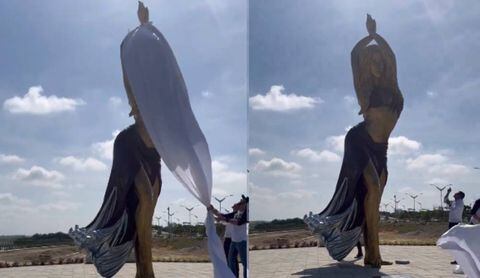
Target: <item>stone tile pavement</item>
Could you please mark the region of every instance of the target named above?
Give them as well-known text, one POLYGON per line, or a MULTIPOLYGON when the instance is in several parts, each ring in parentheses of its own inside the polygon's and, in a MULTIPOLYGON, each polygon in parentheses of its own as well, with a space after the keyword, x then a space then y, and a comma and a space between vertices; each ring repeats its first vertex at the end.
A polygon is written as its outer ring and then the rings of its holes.
MULTIPOLYGON (((383 266, 379 271, 371 268, 363 267, 363 260, 357 261, 353 258, 355 250, 341 263, 334 261, 329 257, 325 248, 314 247, 306 248, 282 249, 251 251, 249 255, 251 264, 250 278, 260 277, 264 278, 277 277, 288 277, 311 278, 316 277, 337 278, 373 278, 387 277, 396 278, 464 278, 464 275, 457 275, 452 273, 454 267, 449 262, 453 259, 448 253, 435 246, 381 246, 382 257, 386 260, 410 260, 410 264, 404 265, 383 266)), ((0 269, 0 278, 61 278, 65 277, 72 278, 87 278, 100 277, 91 264, 72 264, 66 265, 24 267, 0 269)), ((212 277, 212 267, 210 263, 154 263, 156 277, 181 277, 208 278, 212 277)), ((135 274, 135 264, 128 262, 115 277, 122 278, 133 278, 135 274)))
MULTIPOLYGON (((92 278, 100 277, 92 264, 70 264, 68 265, 40 266, 26 267, 18 267, 14 268, 0 269, 0 278, 50 278, 92 278)), ((154 263, 154 269, 156 277, 165 277, 212 278, 212 267, 210 263, 154 263)), ((118 278, 134 278, 136 272, 135 263, 127 263, 115 277, 118 278)))
POLYGON ((383 266, 379 271, 375 269, 369 268, 363 266, 363 260, 355 261, 354 257, 356 253, 356 249, 341 263, 335 261, 330 258, 325 248, 311 247, 307 248, 282 249, 250 251, 250 258, 251 264, 250 273, 250 277, 260 277, 264 278, 275 277, 297 277, 308 278, 312 277, 341 278, 385 277, 406 278, 464 278, 465 276, 452 273, 454 266, 449 264, 453 258, 445 251, 435 246, 381 246, 382 259, 390 261, 401 260, 409 260, 411 264, 405 265, 400 265, 396 264, 389 266, 383 266))

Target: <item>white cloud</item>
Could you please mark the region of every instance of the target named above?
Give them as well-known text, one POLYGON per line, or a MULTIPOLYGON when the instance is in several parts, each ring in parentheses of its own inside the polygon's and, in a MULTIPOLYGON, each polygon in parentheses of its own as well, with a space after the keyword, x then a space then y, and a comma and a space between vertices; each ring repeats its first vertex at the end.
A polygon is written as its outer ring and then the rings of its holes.
POLYGON ((433 173, 437 173, 442 175, 445 176, 460 176, 469 173, 469 168, 461 164, 449 163, 447 163, 443 165, 436 165, 432 166, 429 170, 429 172, 433 173))
POLYGON ((119 97, 114 96, 109 98, 109 104, 114 107, 117 107, 121 105, 122 103, 122 99, 119 97))
POLYGON ((0 163, 11 164, 19 164, 25 161, 26 160, 16 155, 12 155, 0 154, 0 163))
POLYGON ((213 96, 213 93, 211 91, 205 90, 201 92, 201 95, 205 98, 209 98, 213 96))
POLYGON ((302 168, 300 165, 294 162, 287 162, 279 158, 274 157, 270 161, 262 160, 258 161, 254 167, 254 171, 257 171, 271 174, 277 176, 285 176, 294 177, 298 175, 302 168))
POLYGON ((113 151, 114 141, 116 137, 120 132, 119 130, 115 130, 112 134, 112 139, 101 142, 99 142, 92 144, 92 148, 96 154, 97 153, 101 157, 105 159, 112 160, 113 158, 113 151))
POLYGON ((272 201, 277 199, 277 194, 275 194, 273 190, 269 188, 256 185, 250 182, 249 185, 249 192, 251 196, 252 200, 255 200, 255 202, 263 201, 268 200, 268 201, 272 201))
POLYGON ((343 153, 344 149, 344 145, 345 135, 338 135, 336 136, 330 136, 326 138, 326 142, 329 147, 333 148, 333 150, 339 152, 339 153, 343 153))
POLYGON ((258 148, 250 148, 248 151, 249 155, 252 156, 260 156, 265 154, 265 151, 262 150, 258 148))
POLYGON ((440 178, 465 175, 469 172, 469 168, 461 164, 453 163, 449 162, 448 158, 444 155, 440 154, 422 154, 415 158, 407 159, 406 162, 406 168, 409 170, 414 170, 425 171, 429 174, 435 175, 440 178))
POLYGON ((303 109, 312 109, 316 104, 323 103, 323 100, 304 96, 300 96, 293 93, 289 94, 283 94, 284 87, 280 85, 271 86, 270 91, 265 94, 267 95, 257 95, 249 98, 249 102, 250 106, 253 110, 258 110, 285 111, 289 111, 303 109))
POLYGON ((21 206, 30 204, 30 202, 29 200, 20 198, 16 196, 11 193, 0 193, 0 206, 12 206, 17 205, 21 206))
POLYGON ((278 197, 287 200, 303 200, 308 198, 312 198, 318 192, 304 190, 302 189, 298 189, 293 191, 282 192, 278 194, 278 197))
POLYGON ((406 164, 407 162, 407 169, 411 170, 422 169, 430 167, 433 165, 437 165, 443 163, 447 161, 447 157, 443 155, 439 154, 422 154, 415 158, 411 159, 407 159, 406 164))
POLYGON ((69 156, 58 159, 58 163, 62 165, 72 167, 74 170, 79 171, 91 170, 92 171, 102 171, 107 169, 107 166, 102 162, 94 158, 89 157, 85 159, 78 158, 73 156, 69 156))
POLYGON ((246 172, 237 171, 230 169, 229 165, 225 161, 218 159, 212 160, 212 168, 214 189, 214 193, 218 195, 225 194, 233 194, 238 195, 246 193, 246 172))
POLYGON ((404 155, 417 151, 421 148, 421 143, 417 141, 406 138, 408 137, 402 136, 399 136, 395 137, 389 138, 389 143, 388 150, 389 154, 395 154, 404 155))
POLYGON ((44 211, 55 211, 53 212, 60 211, 65 211, 76 210, 79 206, 79 204, 77 203, 65 201, 58 201, 56 202, 55 202, 44 204, 37 206, 38 209, 44 211))
POLYGON ((355 103, 356 98, 352 96, 348 95, 347 95, 343 97, 344 101, 348 104, 352 104, 355 103))
POLYGON ((39 166, 33 166, 29 169, 19 168, 13 176, 13 179, 29 183, 33 185, 38 186, 52 188, 60 188, 63 186, 59 182, 64 179, 64 175, 59 172, 54 170, 50 171, 43 168, 39 166))
POLYGON ((85 102, 80 99, 60 98, 54 95, 48 96, 42 95, 43 89, 41 86, 32 86, 23 97, 16 96, 5 101, 3 105, 4 109, 15 114, 28 114, 43 115, 68 111, 74 111, 77 106, 85 104, 85 102))
POLYGON ((309 148, 305 148, 298 150, 292 151, 293 154, 303 158, 306 158, 312 161, 317 162, 333 162, 340 161, 341 157, 337 154, 333 152, 327 150, 323 150, 319 152, 313 150, 309 148))
POLYGON ((433 98, 437 96, 438 94, 437 92, 431 91, 427 91, 426 94, 428 97, 433 98))

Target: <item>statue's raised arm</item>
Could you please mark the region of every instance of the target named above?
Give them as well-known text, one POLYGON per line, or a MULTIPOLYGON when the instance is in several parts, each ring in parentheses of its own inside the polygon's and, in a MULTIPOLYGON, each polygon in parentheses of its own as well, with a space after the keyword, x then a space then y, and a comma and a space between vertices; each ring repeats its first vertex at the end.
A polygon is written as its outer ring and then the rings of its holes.
POLYGON ((353 76, 354 86, 358 102, 361 108, 358 114, 362 114, 367 108, 368 110, 370 93, 371 93, 370 86, 367 86, 361 77, 360 70, 359 53, 374 39, 370 36, 366 36, 357 43, 354 47, 351 52, 351 64, 353 76))
POLYGON ((149 21, 149 12, 148 8, 144 6, 143 2, 139 1, 138 2, 138 6, 137 15, 139 20, 142 25, 148 23, 149 21))
POLYGON ((360 40, 353 48, 351 54, 351 61, 354 85, 358 101, 361 108, 359 114, 363 114, 370 106, 370 100, 373 89, 379 86, 379 83, 391 82, 396 83, 396 62, 394 53, 384 38, 377 34, 376 29, 376 22, 371 16, 367 14, 366 27, 369 35, 360 40), (373 41, 377 43, 372 44, 373 41))

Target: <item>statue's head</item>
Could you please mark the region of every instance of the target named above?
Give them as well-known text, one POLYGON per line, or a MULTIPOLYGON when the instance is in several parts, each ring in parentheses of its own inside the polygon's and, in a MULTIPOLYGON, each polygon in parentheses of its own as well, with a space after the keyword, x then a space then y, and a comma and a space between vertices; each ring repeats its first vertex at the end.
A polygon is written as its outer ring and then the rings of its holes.
POLYGON ((360 68, 363 73, 367 73, 370 76, 375 79, 379 79, 384 77, 386 69, 386 64, 384 55, 379 46, 375 44, 371 44, 362 50, 359 56, 360 68))

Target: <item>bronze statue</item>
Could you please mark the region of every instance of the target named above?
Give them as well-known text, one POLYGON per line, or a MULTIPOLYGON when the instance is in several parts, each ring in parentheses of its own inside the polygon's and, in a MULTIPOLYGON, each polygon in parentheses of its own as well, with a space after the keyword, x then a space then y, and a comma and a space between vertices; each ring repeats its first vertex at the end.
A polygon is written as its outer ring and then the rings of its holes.
MULTIPOLYGON (((135 123, 121 132, 115 139, 113 162, 110 176, 103 203, 96 217, 90 224, 83 228, 70 229, 69 234, 80 247, 87 250, 99 273, 104 277, 112 277, 119 271, 128 258, 133 248, 135 252, 137 270, 136 277, 149 278, 154 277, 152 261, 152 218, 161 189, 162 182, 160 174, 160 157, 148 133, 138 109, 129 81, 124 73, 124 84, 131 109, 130 116, 134 117, 135 123)), ((148 9, 139 1, 138 16, 141 24, 146 24, 148 20, 148 9)))
POLYGON ((360 40, 351 51, 351 62, 355 89, 360 109, 359 114, 363 115, 364 121, 349 130, 345 138, 345 148, 342 166, 334 195, 327 207, 319 214, 313 215, 312 213, 304 218, 310 229, 321 236, 330 254, 334 259, 341 260, 355 247, 363 231, 365 246, 364 264, 379 268, 383 264, 392 264, 382 260, 379 248, 379 206, 388 175, 386 157, 389 137, 397 122, 403 108, 403 98, 397 82, 395 56, 388 44, 376 31, 376 22, 368 14, 366 25, 369 35, 360 40))

